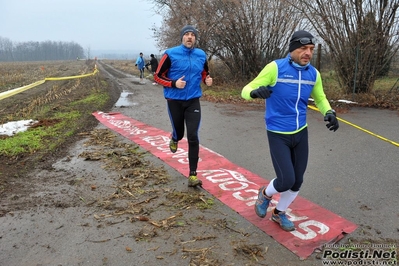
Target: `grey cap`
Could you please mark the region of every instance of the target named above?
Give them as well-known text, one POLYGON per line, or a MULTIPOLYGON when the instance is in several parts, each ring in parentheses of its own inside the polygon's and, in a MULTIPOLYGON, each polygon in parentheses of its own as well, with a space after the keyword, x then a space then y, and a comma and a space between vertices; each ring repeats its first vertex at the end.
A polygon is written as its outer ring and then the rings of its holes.
POLYGON ((197 39, 198 37, 198 33, 196 29, 195 30, 194 26, 190 25, 188 25, 184 26, 181 30, 180 35, 180 40, 182 40, 184 34, 186 34, 188 32, 193 32, 193 33, 197 39))

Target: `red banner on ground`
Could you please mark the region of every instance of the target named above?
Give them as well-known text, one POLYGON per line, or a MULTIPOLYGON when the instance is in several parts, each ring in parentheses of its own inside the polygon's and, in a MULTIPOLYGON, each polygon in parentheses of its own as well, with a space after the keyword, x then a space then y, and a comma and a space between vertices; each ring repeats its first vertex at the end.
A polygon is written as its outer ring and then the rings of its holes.
MULTIPOLYGON (((249 171, 234 164, 221 155, 200 145, 200 159, 197 173, 203 184, 203 188, 276 240, 302 259, 308 258, 316 249, 321 249, 324 244, 332 244, 341 239, 345 234, 353 232, 357 228, 355 224, 299 196, 295 200, 286 213, 290 220, 294 222, 297 230, 289 232, 280 229, 278 224, 270 220, 270 213, 263 219, 258 217, 254 211, 254 205, 257 198, 259 184, 265 185, 266 180, 249 171)), ((104 125, 136 143, 177 170, 185 176, 188 174, 187 143, 186 139, 179 141, 179 147, 176 153, 171 153, 169 149, 169 137, 170 133, 150 126, 118 113, 109 113, 97 112, 92 114, 104 125)), ((274 206, 278 201, 278 196, 271 201, 274 206)))

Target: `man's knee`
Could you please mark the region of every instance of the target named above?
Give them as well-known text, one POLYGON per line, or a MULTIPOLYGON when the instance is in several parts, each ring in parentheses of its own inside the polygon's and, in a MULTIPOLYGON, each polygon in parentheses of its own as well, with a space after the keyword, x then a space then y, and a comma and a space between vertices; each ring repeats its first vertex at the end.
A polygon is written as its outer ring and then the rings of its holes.
POLYGON ((290 190, 294 190, 292 188, 294 187, 295 183, 294 179, 287 179, 281 180, 278 178, 276 179, 275 179, 273 184, 275 188, 278 192, 282 192, 292 189, 290 190))
POLYGON ((199 143, 199 140, 197 135, 188 135, 187 137, 187 141, 190 143, 194 144, 199 143))
POLYGON ((302 185, 303 181, 298 182, 297 180, 292 187, 289 189, 295 192, 299 191, 302 185))

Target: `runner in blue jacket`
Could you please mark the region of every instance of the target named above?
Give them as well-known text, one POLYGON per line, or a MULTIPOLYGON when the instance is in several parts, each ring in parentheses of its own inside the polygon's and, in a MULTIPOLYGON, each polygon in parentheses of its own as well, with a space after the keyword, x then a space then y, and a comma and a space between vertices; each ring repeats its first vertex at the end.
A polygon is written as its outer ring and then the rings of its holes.
POLYGON ((243 88, 241 94, 244 99, 262 98, 266 100, 266 106, 265 119, 270 152, 276 176, 267 186, 263 186, 259 189, 258 198, 255 204, 255 213, 262 218, 266 216, 268 207, 273 195, 280 193, 280 199, 276 207, 272 212, 272 220, 278 223, 283 230, 289 231, 296 230, 293 222, 288 219, 285 212, 298 194, 303 181, 303 177, 308 163, 308 133, 306 120, 308 100, 311 96, 327 122, 326 127, 332 131, 336 131, 339 126, 335 112, 331 107, 324 93, 321 78, 319 71, 310 64, 316 42, 312 34, 301 30, 294 33, 289 44, 289 53, 287 57, 273 61, 264 67, 257 77, 243 88))
POLYGON ((143 57, 143 54, 142 51, 136 61, 135 65, 135 67, 136 65, 140 72, 140 82, 141 84, 144 83, 144 75, 145 61, 143 57))
POLYGON ((200 124, 201 116, 200 98, 202 95, 201 82, 203 82, 208 86, 212 86, 212 79, 209 73, 206 54, 203 50, 194 47, 198 34, 197 30, 192 25, 187 25, 182 28, 180 35, 182 43, 178 46, 166 50, 159 63, 158 68, 154 76, 155 82, 163 86, 164 96, 167 101, 168 111, 172 127, 172 132, 169 146, 172 153, 176 152, 178 148, 178 142, 184 137, 185 123, 187 130, 189 170, 188 187, 202 186, 202 181, 197 178, 197 169, 199 157, 199 142, 198 133, 200 124))

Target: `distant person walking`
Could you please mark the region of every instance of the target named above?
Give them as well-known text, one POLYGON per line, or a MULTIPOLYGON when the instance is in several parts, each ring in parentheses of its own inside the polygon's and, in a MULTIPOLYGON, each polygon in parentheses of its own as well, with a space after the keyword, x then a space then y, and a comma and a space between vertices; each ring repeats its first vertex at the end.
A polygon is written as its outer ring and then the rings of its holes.
POLYGON ((143 57, 143 55, 142 51, 136 61, 135 65, 135 67, 136 65, 140 72, 140 84, 144 84, 144 75, 145 61, 143 57))
MULTIPOLYGON (((151 54, 150 57, 150 62, 147 63, 146 66, 147 70, 148 69, 147 67, 150 66, 151 66, 151 71, 153 75, 154 75, 158 67, 158 61, 154 54, 151 54)), ((157 85, 158 84, 154 81, 153 85, 157 85)))
POLYGON ((168 111, 172 127, 172 132, 169 146, 172 153, 176 152, 178 148, 178 142, 183 138, 186 124, 187 131, 189 170, 188 187, 202 186, 202 181, 197 178, 197 167, 199 159, 199 140, 198 133, 200 125, 201 115, 200 97, 202 96, 201 82, 204 82, 207 86, 211 86, 213 81, 209 74, 206 54, 203 50, 194 47, 198 34, 197 30, 192 25, 187 25, 182 28, 180 35, 181 45, 167 49, 161 59, 154 76, 155 82, 163 86, 164 96, 167 101, 168 111))
POLYGON ((262 218, 266 216, 270 201, 274 195, 280 193, 280 199, 271 214, 271 219, 280 225, 283 230, 288 231, 296 230, 293 222, 287 218, 285 212, 297 196, 302 184, 305 171, 307 167, 309 150, 308 141, 307 106, 311 95, 320 112, 324 117, 328 129, 335 132, 339 127, 335 112, 331 107, 323 90, 322 79, 319 71, 310 64, 315 45, 315 39, 309 32, 300 30, 295 32, 289 41, 289 54, 284 58, 275 60, 266 65, 256 78, 244 87, 241 94, 243 98, 249 100, 255 98, 265 99, 266 104, 265 119, 269 149, 276 176, 267 186, 263 186, 259 189, 258 198, 255 204, 255 213, 262 218))

